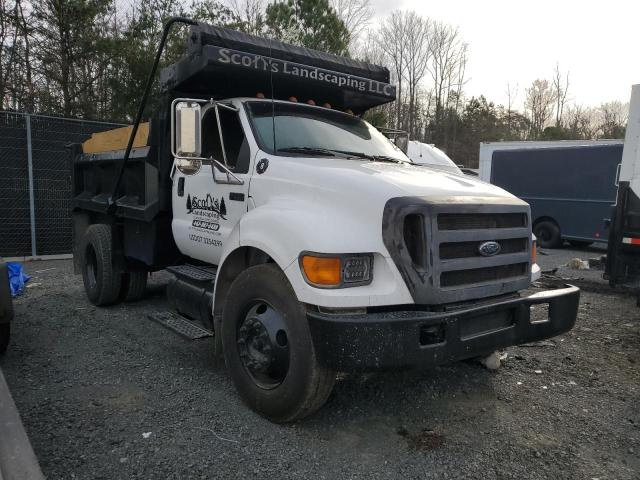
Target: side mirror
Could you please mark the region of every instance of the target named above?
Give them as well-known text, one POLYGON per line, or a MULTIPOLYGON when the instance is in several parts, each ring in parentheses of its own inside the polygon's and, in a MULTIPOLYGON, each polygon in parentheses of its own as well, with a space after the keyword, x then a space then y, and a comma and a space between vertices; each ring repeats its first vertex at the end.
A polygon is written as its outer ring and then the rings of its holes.
POLYGON ((402 152, 406 154, 408 149, 408 140, 409 142, 408 136, 401 136, 403 135, 396 137, 396 145, 402 152))
POLYGON ((199 103, 188 101, 181 101, 175 104, 174 120, 175 124, 173 129, 175 137, 175 155, 178 157, 200 157, 201 153, 201 107, 199 103))

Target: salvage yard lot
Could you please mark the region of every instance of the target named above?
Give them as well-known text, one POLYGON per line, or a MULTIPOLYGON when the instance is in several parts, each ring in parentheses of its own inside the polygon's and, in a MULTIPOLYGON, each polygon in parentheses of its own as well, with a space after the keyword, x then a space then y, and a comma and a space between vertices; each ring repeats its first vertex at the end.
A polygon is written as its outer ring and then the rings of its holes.
MULTIPOLYGON (((472 362, 452 364, 430 371, 341 376, 327 404, 316 415, 294 425, 280 426, 268 422, 242 405, 221 362, 212 356, 211 339, 187 341, 147 318, 149 312, 166 310, 163 288, 167 275, 154 274, 147 300, 105 308, 94 308, 84 297, 81 278, 73 275, 71 260, 26 263, 32 286, 15 302, 16 316, 10 352, 0 362, 45 475, 51 479, 136 478, 408 478, 502 479, 509 478, 633 479, 640 473, 640 313, 631 296, 583 292, 576 329, 560 337, 536 345, 510 348, 501 369, 493 373, 472 362)), ((598 256, 598 250, 575 252, 564 249, 539 257, 544 269, 550 269, 574 257, 598 256)))

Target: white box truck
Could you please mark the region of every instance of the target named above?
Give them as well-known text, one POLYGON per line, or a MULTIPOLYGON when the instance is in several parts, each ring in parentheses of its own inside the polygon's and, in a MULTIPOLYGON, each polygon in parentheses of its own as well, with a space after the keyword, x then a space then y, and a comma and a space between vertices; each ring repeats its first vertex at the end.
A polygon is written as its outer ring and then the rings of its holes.
POLYGON ((616 200, 611 217, 605 276, 612 286, 622 285, 637 290, 637 303, 640 307, 640 84, 632 87, 629 116, 627 125, 621 166, 619 170, 616 200))

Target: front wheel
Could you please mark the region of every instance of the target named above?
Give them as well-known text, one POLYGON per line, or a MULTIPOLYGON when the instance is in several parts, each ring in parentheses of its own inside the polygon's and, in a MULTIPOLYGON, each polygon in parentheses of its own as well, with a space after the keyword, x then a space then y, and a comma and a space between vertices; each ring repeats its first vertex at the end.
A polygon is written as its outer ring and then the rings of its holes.
POLYGON ((320 365, 317 360, 304 308, 297 299, 284 273, 275 264, 262 264, 247 269, 238 276, 231 286, 225 304, 221 332, 225 360, 233 381, 243 401, 251 408, 272 421, 279 423, 291 422, 306 417, 321 407, 326 401, 334 385, 336 372, 320 365))

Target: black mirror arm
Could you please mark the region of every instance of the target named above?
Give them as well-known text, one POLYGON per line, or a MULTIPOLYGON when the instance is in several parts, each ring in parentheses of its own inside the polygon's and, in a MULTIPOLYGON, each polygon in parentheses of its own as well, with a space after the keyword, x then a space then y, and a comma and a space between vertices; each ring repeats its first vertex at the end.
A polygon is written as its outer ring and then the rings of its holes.
POLYGON ((196 25, 199 23, 194 20, 183 17, 172 17, 164 25, 162 38, 157 51, 152 68, 147 79, 147 81, 133 126, 123 158, 120 164, 109 200, 109 210, 113 209, 115 205, 115 201, 117 194, 124 172, 126 164, 130 156, 135 137, 137 133, 148 98, 166 41, 171 28, 174 24, 179 23, 189 25, 196 25))

